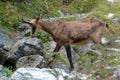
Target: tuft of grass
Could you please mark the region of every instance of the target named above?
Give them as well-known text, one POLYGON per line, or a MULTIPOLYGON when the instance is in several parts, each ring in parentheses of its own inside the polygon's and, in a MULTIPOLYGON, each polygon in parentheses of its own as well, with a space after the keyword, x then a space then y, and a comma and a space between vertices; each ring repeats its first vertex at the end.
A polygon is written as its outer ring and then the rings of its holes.
POLYGON ((42 32, 38 32, 37 34, 37 38, 41 39, 43 43, 49 42, 51 40, 49 34, 45 33, 47 34, 43 34, 42 32))
POLYGON ((46 54, 46 57, 49 63, 51 60, 55 62, 61 62, 69 67, 70 67, 69 62, 66 57, 62 54, 60 54, 56 52, 48 54, 46 54))
POLYGON ((12 73, 13 74, 12 70, 8 69, 10 68, 5 67, 4 70, 5 73, 7 73, 7 76, 10 77, 11 77, 12 73))

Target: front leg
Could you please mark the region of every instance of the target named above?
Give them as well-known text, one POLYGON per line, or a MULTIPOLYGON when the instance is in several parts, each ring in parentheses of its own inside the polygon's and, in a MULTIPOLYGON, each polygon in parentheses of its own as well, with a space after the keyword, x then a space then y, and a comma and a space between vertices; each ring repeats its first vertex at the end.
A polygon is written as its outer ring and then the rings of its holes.
POLYGON ((65 46, 66 51, 67 53, 67 57, 69 61, 71 69, 71 70, 75 68, 74 67, 72 61, 71 48, 69 44, 68 44, 66 45, 65 46))
POLYGON ((62 45, 58 43, 57 44, 53 52, 58 52, 62 45))
MULTIPOLYGON (((58 52, 62 45, 61 45, 57 43, 55 48, 53 52, 58 52)), ((50 67, 53 62, 54 64, 54 59, 52 59, 48 64, 50 67)), ((53 57, 55 57, 54 54, 53 57)))

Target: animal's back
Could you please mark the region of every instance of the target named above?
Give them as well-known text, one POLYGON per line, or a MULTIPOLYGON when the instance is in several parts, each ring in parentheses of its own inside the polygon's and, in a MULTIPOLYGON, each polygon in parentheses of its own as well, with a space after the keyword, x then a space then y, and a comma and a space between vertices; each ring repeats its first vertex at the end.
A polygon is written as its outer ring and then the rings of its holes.
POLYGON ((65 22, 61 24, 55 29, 54 34, 56 37, 57 41, 68 42, 72 42, 70 41, 75 42, 88 38, 90 31, 90 26, 91 28, 90 24, 86 23, 82 23, 78 21, 67 21, 69 22, 65 22))

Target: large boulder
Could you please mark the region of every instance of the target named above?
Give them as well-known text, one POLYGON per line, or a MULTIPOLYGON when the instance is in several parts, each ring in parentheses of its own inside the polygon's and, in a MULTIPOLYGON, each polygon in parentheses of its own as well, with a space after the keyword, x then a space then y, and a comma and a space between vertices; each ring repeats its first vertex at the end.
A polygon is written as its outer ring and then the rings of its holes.
POLYGON ((44 47, 41 41, 42 40, 40 40, 36 38, 24 37, 26 38, 24 38, 20 40, 15 43, 11 52, 11 54, 7 59, 5 62, 5 65, 9 66, 13 66, 11 67, 16 68, 16 63, 18 59, 24 56, 35 55, 37 54, 38 55, 44 56, 45 54, 44 47))
POLYGON ((44 47, 40 39, 28 37, 26 37, 16 42, 13 48, 12 54, 13 52, 12 56, 17 59, 18 59, 24 56, 33 55, 38 54, 42 56, 46 55, 45 54, 44 47))
POLYGON ((11 77, 11 79, 16 80, 88 80, 89 75, 84 75, 80 73, 73 73, 75 72, 71 73, 66 73, 64 70, 56 68, 54 69, 49 69, 45 68, 41 69, 37 68, 20 68, 16 70, 11 77))
POLYGON ((22 67, 27 68, 32 67, 37 68, 41 68, 46 67, 46 62, 44 58, 42 56, 38 55, 29 55, 31 56, 26 56, 22 57, 17 61, 16 66, 18 68, 22 67))
POLYGON ((60 69, 59 71, 54 69, 55 70, 50 69, 42 68, 44 69, 34 68, 19 68, 19 69, 15 71, 11 77, 13 80, 64 80, 64 77, 68 75, 69 74, 67 74, 61 70, 61 74, 60 72, 60 69), (65 74, 62 75, 63 72, 65 74))

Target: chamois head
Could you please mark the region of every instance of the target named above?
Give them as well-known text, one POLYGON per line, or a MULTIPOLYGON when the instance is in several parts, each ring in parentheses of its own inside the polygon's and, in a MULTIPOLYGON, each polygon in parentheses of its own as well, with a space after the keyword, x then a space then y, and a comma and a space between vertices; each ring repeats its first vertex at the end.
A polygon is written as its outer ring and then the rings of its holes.
POLYGON ((25 21, 22 19, 23 22, 29 24, 32 30, 30 34, 33 38, 34 37, 36 36, 36 31, 38 27, 41 28, 41 27, 42 26, 38 25, 39 17, 35 18, 30 21, 31 22, 25 21))

